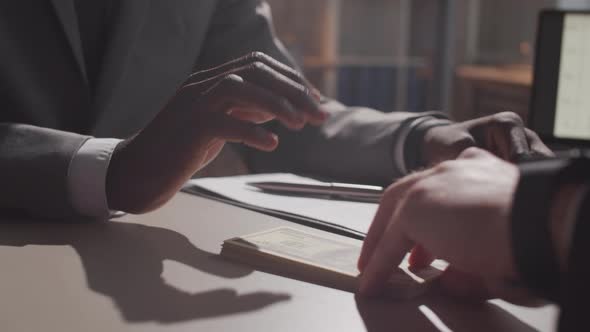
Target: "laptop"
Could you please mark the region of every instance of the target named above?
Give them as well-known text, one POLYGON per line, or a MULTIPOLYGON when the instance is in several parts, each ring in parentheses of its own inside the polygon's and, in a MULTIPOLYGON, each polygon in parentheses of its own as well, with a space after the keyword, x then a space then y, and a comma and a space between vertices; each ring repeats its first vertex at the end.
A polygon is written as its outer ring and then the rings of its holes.
POLYGON ((590 148, 590 11, 573 11, 545 10, 540 15, 538 31, 534 78, 528 123, 530 128, 537 132, 550 147, 557 150, 590 148))

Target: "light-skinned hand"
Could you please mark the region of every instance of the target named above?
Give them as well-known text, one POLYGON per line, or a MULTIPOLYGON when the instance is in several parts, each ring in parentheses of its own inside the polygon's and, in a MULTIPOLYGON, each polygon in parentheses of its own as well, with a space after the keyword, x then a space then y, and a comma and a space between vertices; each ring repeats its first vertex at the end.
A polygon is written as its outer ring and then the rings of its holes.
POLYGON ((442 277, 443 287, 459 296, 475 298, 501 297, 514 302, 529 301, 529 294, 511 282, 519 280, 511 251, 510 234, 510 217, 512 200, 519 178, 517 167, 500 159, 485 151, 475 148, 469 148, 462 153, 457 160, 443 162, 429 170, 408 176, 387 189, 364 243, 358 266, 362 272, 360 293, 364 295, 378 295, 393 271, 401 262, 405 255, 414 248, 409 261, 414 268, 420 268, 430 264, 434 258, 443 259, 451 264, 442 277))

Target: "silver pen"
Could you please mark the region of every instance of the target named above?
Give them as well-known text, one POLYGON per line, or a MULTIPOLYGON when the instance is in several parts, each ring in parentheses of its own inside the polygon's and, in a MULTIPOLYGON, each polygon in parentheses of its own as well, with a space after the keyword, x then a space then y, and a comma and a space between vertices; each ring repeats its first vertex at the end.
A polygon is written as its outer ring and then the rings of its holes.
POLYGON ((340 183, 325 183, 311 184, 287 182, 250 182, 249 185, 269 193, 286 194, 305 196, 326 196, 330 198, 356 201, 378 203, 383 193, 383 188, 378 186, 363 185, 340 183))

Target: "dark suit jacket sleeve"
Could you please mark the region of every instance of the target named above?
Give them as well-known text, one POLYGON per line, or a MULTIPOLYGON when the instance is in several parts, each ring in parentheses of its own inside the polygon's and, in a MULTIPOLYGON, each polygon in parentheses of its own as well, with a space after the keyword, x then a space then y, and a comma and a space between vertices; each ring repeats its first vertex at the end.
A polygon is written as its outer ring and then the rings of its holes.
POLYGON ((573 234, 567 271, 562 272, 556 262, 549 225, 549 211, 556 194, 564 184, 582 184, 587 188, 590 184, 590 159, 584 158, 558 159, 535 162, 521 165, 521 179, 515 197, 512 216, 513 245, 515 261, 525 284, 536 293, 561 305, 560 331, 570 331, 587 330, 582 326, 588 326, 586 304, 590 296, 590 196, 587 190, 576 212, 576 222, 573 234))
POLYGON ((55 130, 14 123, 0 123, 0 209, 2 213, 9 212, 24 213, 35 216, 63 218, 75 214, 69 202, 67 183, 68 170, 70 161, 81 145, 86 141, 87 137, 55 130))
MULTIPOLYGON (((409 119, 417 118, 425 114, 397 112, 390 115, 366 108, 351 108, 334 101, 329 101, 322 106, 331 114, 330 120, 321 127, 310 127, 299 133, 295 133, 278 126, 272 129, 280 135, 281 145, 275 153, 263 153, 247 149, 242 149, 249 167, 254 171, 282 171, 314 174, 332 177, 342 181, 351 181, 386 184, 401 174, 393 159, 393 143, 401 127, 410 123, 409 119)), ((296 66, 280 42, 274 35, 269 7, 266 2, 255 0, 219 0, 215 14, 198 63, 199 70, 208 68, 255 51, 260 51, 296 68, 296 66)))

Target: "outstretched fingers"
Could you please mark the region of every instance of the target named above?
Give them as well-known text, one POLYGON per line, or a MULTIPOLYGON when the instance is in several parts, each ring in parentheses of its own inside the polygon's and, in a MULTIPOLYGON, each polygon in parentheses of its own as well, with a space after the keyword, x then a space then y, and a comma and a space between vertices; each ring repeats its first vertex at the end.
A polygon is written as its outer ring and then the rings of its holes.
POLYGON ((254 148, 264 151, 273 151, 278 145, 279 141, 277 136, 273 133, 268 131, 261 127, 251 123, 238 120, 226 114, 216 114, 211 123, 211 132, 215 133, 215 138, 235 143, 241 143, 254 148))
POLYGON ((416 173, 399 180, 388 188, 385 192, 382 198, 377 212, 365 238, 358 263, 359 270, 363 272, 372 256, 388 225, 397 208, 409 189, 420 180, 432 172, 432 170, 416 173))

